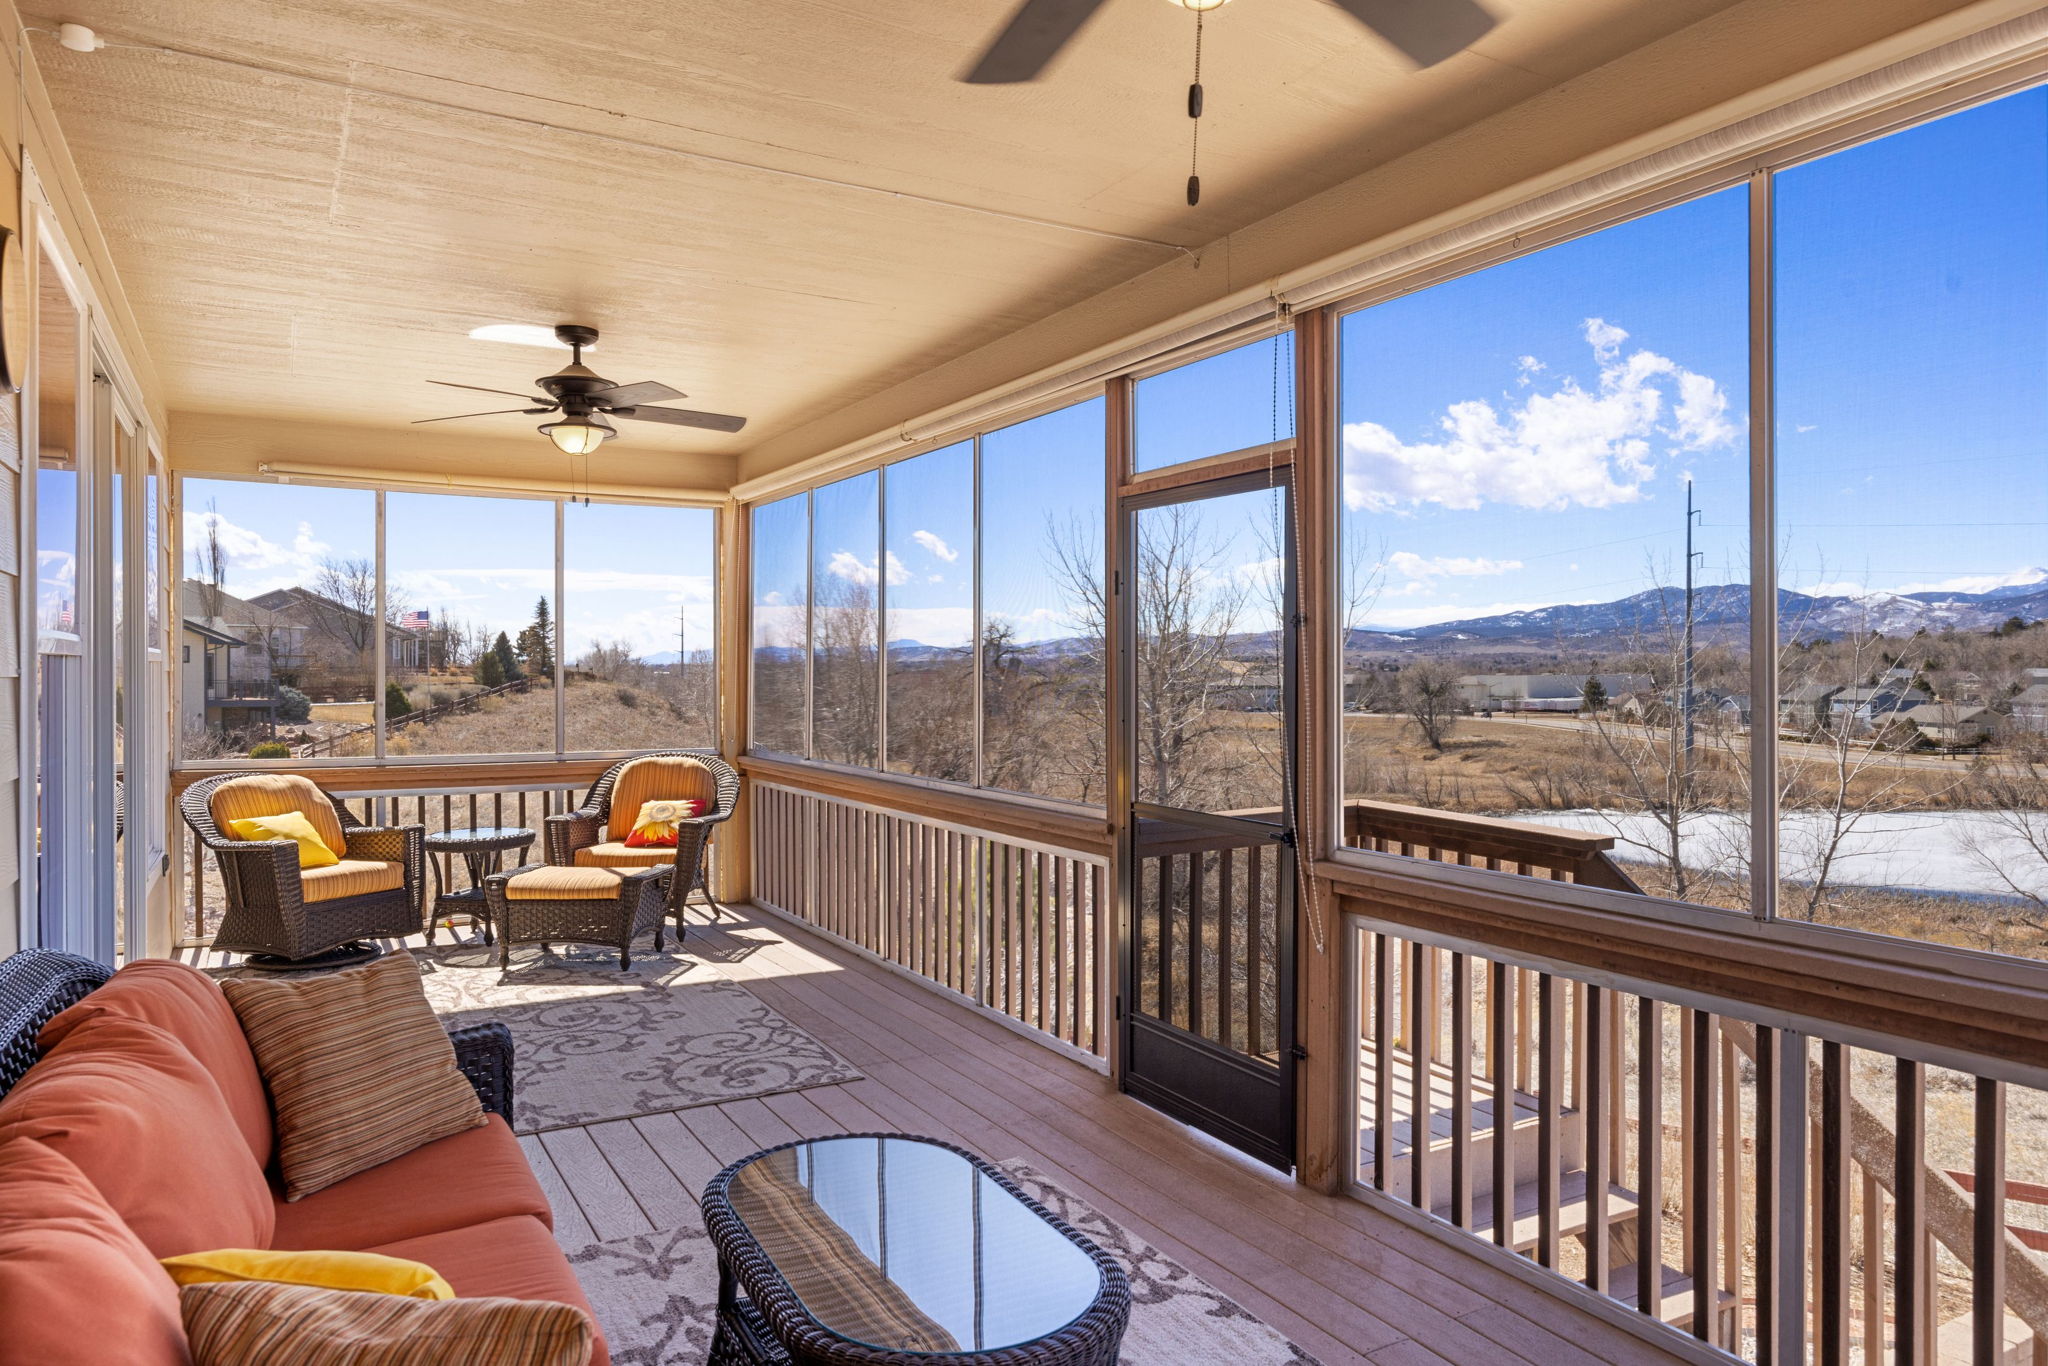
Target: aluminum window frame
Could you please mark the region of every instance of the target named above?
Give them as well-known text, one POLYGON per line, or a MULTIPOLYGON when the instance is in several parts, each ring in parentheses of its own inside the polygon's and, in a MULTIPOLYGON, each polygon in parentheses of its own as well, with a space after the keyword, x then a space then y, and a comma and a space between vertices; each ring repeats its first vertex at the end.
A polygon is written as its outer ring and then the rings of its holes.
MULTIPOLYGON (((555 655, 553 698, 555 746, 550 750, 438 755, 390 755, 386 753, 385 687, 388 681, 388 631, 377 630, 373 647, 375 727, 372 756, 325 755, 290 759, 252 759, 240 756, 194 761, 174 752, 170 771, 309 771, 370 766, 393 769, 461 764, 522 763, 627 758, 671 747, 587 750, 566 749, 566 704, 563 614, 567 568, 566 508, 571 501, 598 505, 701 510, 711 514, 712 616, 716 623, 722 604, 726 523, 731 511, 722 499, 645 501, 613 496, 591 498, 520 490, 392 488, 352 480, 252 475, 245 471, 216 471, 194 468, 159 471, 169 482, 170 526, 159 526, 159 538, 169 565, 169 603, 163 621, 166 643, 182 635, 185 621, 183 594, 177 591, 185 566, 184 518, 186 482, 193 480, 370 492, 373 497, 373 553, 376 583, 376 607, 380 620, 386 616, 387 558, 385 502, 388 492, 427 496, 496 498, 552 503, 555 655)), ((718 754, 726 701, 720 679, 723 644, 714 628, 712 669, 714 682, 709 723, 710 743, 685 748, 691 753, 718 754)), ((174 712, 182 705, 182 678, 174 677, 170 692, 174 712)))

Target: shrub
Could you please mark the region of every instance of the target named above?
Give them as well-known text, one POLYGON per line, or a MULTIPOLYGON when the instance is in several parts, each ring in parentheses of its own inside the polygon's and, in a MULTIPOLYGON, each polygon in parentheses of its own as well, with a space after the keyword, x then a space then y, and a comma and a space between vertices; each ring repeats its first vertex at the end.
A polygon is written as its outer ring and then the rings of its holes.
POLYGON ((437 707, 445 706, 457 700, 457 694, 450 690, 441 688, 429 688, 428 693, 428 699, 431 705, 437 707))
POLYGON ((501 661, 495 653, 488 652, 480 657, 475 667, 475 679, 485 690, 501 686, 506 682, 501 661))
POLYGON ((394 679, 387 682, 385 698, 385 712, 387 720, 395 719, 411 714, 414 710, 413 705, 403 689, 394 679))
POLYGON ((307 694, 290 685, 282 685, 277 689, 276 716, 281 721, 293 724, 302 724, 310 720, 311 701, 307 694))
POLYGON ((290 758, 292 753, 290 746, 280 741, 264 741, 253 745, 248 752, 248 757, 256 759, 290 758))
POLYGON ((639 696, 637 692, 630 688, 621 687, 616 690, 616 698, 620 705, 629 708, 637 707, 639 696))

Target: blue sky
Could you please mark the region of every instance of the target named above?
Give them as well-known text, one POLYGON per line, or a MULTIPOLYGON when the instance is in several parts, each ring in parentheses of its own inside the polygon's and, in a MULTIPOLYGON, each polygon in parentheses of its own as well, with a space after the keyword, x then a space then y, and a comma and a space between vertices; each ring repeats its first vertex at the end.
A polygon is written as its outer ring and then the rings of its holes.
MULTIPOLYGON (((595 503, 565 507, 566 601, 557 608, 570 661, 599 641, 627 640, 640 655, 676 651, 680 618, 693 652, 713 641, 714 515, 711 510, 595 503)), ((544 500, 395 493, 387 494, 387 560, 391 582, 409 606, 513 635, 532 618, 537 598, 554 595, 554 505, 544 500)), ((374 559, 374 495, 365 490, 189 478, 184 483, 186 577, 204 577, 195 557, 204 543, 208 518, 217 513, 228 561, 225 588, 244 599, 292 583, 313 587, 323 560, 374 559)))
MULTIPOLYGON (((1684 480, 1694 478, 1706 583, 1747 581, 1747 188, 1735 188, 1379 305, 1344 319, 1340 351, 1347 550, 1368 602, 1362 621, 1401 627, 1555 603, 1606 601, 1682 577, 1684 480)), ((1776 281, 1780 584, 1807 592, 1975 590, 2037 577, 2048 510, 2041 445, 2048 428, 2048 96, 2033 91, 1784 172, 1777 179, 1776 281)))

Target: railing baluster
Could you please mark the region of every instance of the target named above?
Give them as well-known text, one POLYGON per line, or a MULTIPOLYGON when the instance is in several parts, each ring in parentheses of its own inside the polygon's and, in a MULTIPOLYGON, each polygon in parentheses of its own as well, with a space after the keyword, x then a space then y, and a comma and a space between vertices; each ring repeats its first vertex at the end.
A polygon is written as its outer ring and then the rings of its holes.
POLYGON ((1586 1148, 1585 1183, 1587 1207, 1585 1284, 1601 1293, 1608 1293, 1611 1270, 1611 1245, 1608 1226, 1608 1188, 1611 1181, 1609 1113, 1612 1107, 1608 1089, 1615 1075, 1609 1071, 1610 993, 1599 986, 1589 986, 1583 995, 1583 1031, 1587 1069, 1580 1079, 1586 1148))
POLYGON ((1433 1045, 1436 1029, 1434 980, 1430 946, 1413 941, 1409 958, 1410 998, 1412 1010, 1409 1032, 1411 1067, 1411 1202, 1416 1208, 1427 1212, 1431 1207, 1432 1146, 1434 1113, 1434 1074, 1433 1045))
POLYGON ((1884 1225, 1883 1195, 1876 1174, 1866 1168, 1862 1170, 1860 1181, 1862 1276, 1862 1316, 1863 1360, 1874 1366, 1882 1360, 1885 1313, 1883 1229, 1884 1225))
POLYGON ((1638 1037, 1638 1223, 1636 1273, 1636 1305, 1638 1312, 1661 1318, 1662 1283, 1663 1167, 1663 1057, 1661 1004, 1646 996, 1639 998, 1638 1037))
POLYGON ((1913 1059, 1897 1058, 1895 1074, 1894 1271, 1894 1362, 1899 1366, 1927 1366, 1925 1343, 1932 1326, 1927 1270, 1922 1257, 1926 1240, 1925 1081, 1923 1065, 1913 1059))
POLYGON ((1234 1032, 1236 1019, 1234 1008, 1235 979, 1232 941, 1234 924, 1238 908, 1233 898, 1235 868, 1239 849, 1227 848, 1218 853, 1218 885, 1216 925, 1217 941, 1215 984, 1216 1008, 1215 1039, 1226 1048, 1237 1048, 1234 1032))
POLYGON ((1492 1222, 1494 1242, 1501 1248, 1513 1248, 1515 1159, 1513 1150, 1517 1087, 1512 1069, 1515 980, 1519 972, 1498 960, 1489 963, 1489 1009, 1496 1046, 1490 1059, 1492 1087, 1492 1222))
POLYGON ((1376 932, 1373 937, 1373 1183, 1375 1189, 1385 1193, 1390 1187, 1389 1173, 1392 1149, 1392 1039, 1395 1028, 1391 987, 1392 937, 1376 932))
POLYGON ((1846 1366, 1849 1355, 1849 1210, 1847 1105, 1849 1082, 1848 1048, 1835 1040, 1822 1041, 1820 1140, 1820 1209, 1818 1226, 1821 1284, 1819 1300, 1819 1362, 1827 1366, 1846 1366))
POLYGON ((1560 1210, 1563 1044, 1560 995, 1556 978, 1547 972, 1537 974, 1538 1011, 1541 1033, 1538 1067, 1539 1114, 1538 1135, 1538 1219, 1537 1262, 1545 1268, 1557 1269, 1561 1249, 1560 1210))
POLYGON ((1692 1335, 1704 1342, 1716 1342, 1717 1293, 1717 1221, 1716 1198, 1718 1051, 1714 1039, 1715 1018, 1703 1009, 1688 1012, 1692 1029, 1692 1097, 1690 1127, 1686 1134, 1692 1173, 1688 1227, 1691 1242, 1689 1256, 1693 1293, 1692 1335))
POLYGON ((2006 1171, 2006 1110, 2004 1082, 1979 1076, 1975 1084, 1974 1166, 1971 1309, 1973 1366, 2003 1366, 2005 1356, 2003 1332, 2005 1315, 2006 1171))
POLYGON ((1266 1018, 1263 985, 1263 950, 1266 923, 1264 845, 1254 844, 1248 848, 1246 948, 1246 1052, 1253 1056, 1263 1056, 1266 1018))
POLYGON ((1469 1166, 1472 1129, 1472 1006, 1471 959, 1463 952, 1452 952, 1450 964, 1451 983, 1450 992, 1452 1068, 1450 1181, 1451 1185, 1451 1220, 1458 1228, 1470 1228, 1472 1219, 1472 1174, 1469 1166))
POLYGON ((1204 912, 1208 854, 1197 852, 1190 855, 1190 880, 1188 898, 1187 1030, 1200 1037, 1204 1034, 1205 952, 1207 937, 1204 912))

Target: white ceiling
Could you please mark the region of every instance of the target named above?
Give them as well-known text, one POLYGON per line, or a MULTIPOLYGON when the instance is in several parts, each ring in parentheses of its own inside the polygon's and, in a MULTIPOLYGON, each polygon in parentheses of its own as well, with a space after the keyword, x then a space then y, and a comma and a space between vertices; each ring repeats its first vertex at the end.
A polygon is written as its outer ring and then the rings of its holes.
MULTIPOLYGON (((250 0, 78 0, 27 23, 87 22, 113 45, 87 56, 35 37, 36 56, 174 410, 385 428, 470 407, 426 378, 514 389, 558 364, 561 353, 467 340, 470 327, 494 321, 587 321, 606 335, 592 363, 616 381, 667 380, 698 406, 753 419, 738 436, 632 424, 633 448, 720 454, 746 450, 1054 313, 1355 175, 1728 7, 1726 0, 1481 0, 1502 22, 1470 51, 1420 73, 1323 0, 1240 0, 1209 17, 1204 52, 1203 205, 1184 206, 1193 16, 1164 0, 1111 0, 1044 80, 1026 87, 970 87, 952 79, 1007 16, 1011 0, 616 1, 601 8, 528 0, 250 0)), ((519 437, 538 419, 512 416, 426 429, 446 441, 519 437)))

